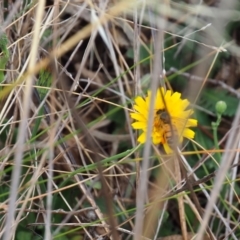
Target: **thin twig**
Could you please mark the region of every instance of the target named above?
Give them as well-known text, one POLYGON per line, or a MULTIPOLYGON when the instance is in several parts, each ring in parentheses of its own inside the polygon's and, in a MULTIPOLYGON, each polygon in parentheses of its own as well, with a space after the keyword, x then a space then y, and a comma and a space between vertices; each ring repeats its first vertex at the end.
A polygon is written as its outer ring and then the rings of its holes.
MULTIPOLYGON (((177 73, 177 74, 185 77, 189 79, 190 82, 190 80, 203 82, 205 78, 197 76, 193 74, 187 73, 172 67, 171 67, 169 71, 168 70, 167 75, 169 75, 173 73, 177 73)), ((221 86, 221 87, 234 95, 239 99, 240 99, 240 92, 231 87, 223 82, 223 81, 215 79, 208 78, 207 81, 208 82, 217 85, 221 86)))

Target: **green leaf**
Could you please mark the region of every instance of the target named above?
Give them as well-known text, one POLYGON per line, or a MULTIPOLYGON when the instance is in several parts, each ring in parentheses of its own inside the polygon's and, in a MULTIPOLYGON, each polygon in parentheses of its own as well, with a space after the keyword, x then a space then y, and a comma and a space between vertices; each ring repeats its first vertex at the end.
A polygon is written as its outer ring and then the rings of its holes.
POLYGON ((52 83, 52 77, 51 73, 45 70, 40 70, 39 74, 39 78, 37 82, 37 86, 38 85, 42 87, 44 88, 38 88, 38 92, 41 99, 42 100, 46 95, 49 90, 50 87, 52 83))
MULTIPOLYGON (((141 45, 139 51, 139 61, 141 61, 145 59, 147 59, 141 64, 144 65, 148 65, 150 64, 151 52, 151 45, 146 45, 148 46, 141 45)), ((128 58, 133 59, 134 57, 134 52, 133 48, 132 48, 128 49, 128 50, 126 54, 128 58)))
POLYGON ((202 93, 201 97, 200 98, 199 105, 214 113, 215 113, 215 106, 217 102, 221 100, 226 102, 227 106, 227 108, 223 115, 231 117, 234 116, 235 113, 238 106, 239 100, 234 96, 229 94, 227 90, 221 89, 205 89, 202 93))
POLYGON ((97 182, 91 181, 90 180, 85 182, 86 184, 87 185, 93 188, 93 189, 97 189, 98 190, 102 189, 102 185, 100 181, 95 181, 97 182))
POLYGON ((32 236, 31 232, 23 231, 19 231, 17 234, 17 240, 24 240, 22 239, 27 240, 31 240, 32 236))
POLYGON ((6 67, 6 65, 9 59, 9 52, 7 48, 8 40, 6 34, 5 34, 1 32, 0 33, 0 52, 1 50, 0 59, 0 83, 2 83, 4 79, 4 71, 6 67))
MULTIPOLYGON (((199 143, 203 148, 207 149, 211 149, 214 145, 213 139, 207 135, 202 131, 198 128, 196 128, 195 130, 194 128, 195 134, 195 141, 199 143)), ((198 111, 195 111, 195 118, 198 120, 198 124, 202 126, 207 127, 210 129, 211 129, 211 123, 210 118, 206 113, 198 111)), ((211 130, 210 131, 211 133, 211 130)))
MULTIPOLYGON (((10 127, 11 125, 9 124, 8 124, 8 120, 9 119, 4 119, 1 126, 0 127, 0 141, 2 142, 6 142, 8 137, 11 130, 10 127), (7 124, 9 125, 5 126, 4 124, 7 124)), ((11 143, 13 144, 15 143, 17 138, 18 130, 17 128, 14 128, 12 134, 11 143)))
POLYGON ((115 123, 120 128, 124 127, 125 123, 125 113, 123 109, 118 107, 112 106, 114 105, 109 105, 109 111, 114 110, 112 109, 116 109, 117 110, 113 112, 113 113, 108 116, 108 120, 109 119, 115 123))

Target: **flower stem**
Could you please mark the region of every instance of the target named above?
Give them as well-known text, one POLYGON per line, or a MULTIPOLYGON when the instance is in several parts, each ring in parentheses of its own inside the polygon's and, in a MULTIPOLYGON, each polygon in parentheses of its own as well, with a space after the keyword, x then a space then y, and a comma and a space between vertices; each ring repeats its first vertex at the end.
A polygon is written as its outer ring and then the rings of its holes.
POLYGON ((218 127, 221 121, 221 115, 219 114, 217 114, 217 120, 216 122, 212 122, 213 136, 214 140, 214 144, 216 151, 218 152, 216 152, 217 160, 219 161, 221 159, 221 155, 219 151, 217 151, 218 150, 219 150, 218 136, 217 133, 218 127))
MULTIPOLYGON (((216 122, 212 122, 213 134, 215 149, 218 150, 219 150, 219 146, 217 132, 219 124, 220 125, 222 114, 226 111, 227 107, 227 104, 223 101, 218 101, 216 104, 215 108, 216 110, 217 116, 217 120, 216 122)), ((217 151, 216 154, 217 156, 217 160, 220 161, 221 157, 221 155, 219 151, 217 151)))

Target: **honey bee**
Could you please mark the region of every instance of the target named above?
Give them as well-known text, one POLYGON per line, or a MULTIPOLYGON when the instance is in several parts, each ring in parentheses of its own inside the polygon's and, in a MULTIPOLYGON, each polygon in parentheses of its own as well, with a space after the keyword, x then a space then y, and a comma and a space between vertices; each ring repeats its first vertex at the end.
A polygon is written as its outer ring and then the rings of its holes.
POLYGON ((162 129, 163 127, 164 132, 163 136, 166 143, 173 149, 177 142, 176 141, 178 138, 178 133, 176 128, 171 122, 171 118, 169 114, 166 110, 161 109, 156 112, 162 124, 162 129))

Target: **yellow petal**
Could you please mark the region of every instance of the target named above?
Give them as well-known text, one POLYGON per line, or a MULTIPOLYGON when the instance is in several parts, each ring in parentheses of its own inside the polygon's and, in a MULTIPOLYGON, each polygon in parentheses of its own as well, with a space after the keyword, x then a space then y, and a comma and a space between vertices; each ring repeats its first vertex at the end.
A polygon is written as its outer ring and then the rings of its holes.
POLYGON ((183 99, 185 100, 182 100, 181 105, 182 110, 186 109, 189 105, 190 103, 187 99, 183 99))
POLYGON ((146 139, 146 132, 144 132, 138 137, 137 141, 140 143, 145 143, 146 139))
MULTIPOLYGON (((181 95, 180 93, 176 92, 172 94, 171 98, 173 103, 178 102, 179 102, 181 95)), ((181 99, 181 101, 182 101, 182 100, 181 99)))
POLYGON ((142 114, 136 113, 130 113, 131 118, 139 121, 142 122, 146 121, 146 119, 142 114))
POLYGON ((186 119, 190 117, 188 116, 191 116, 193 114, 193 110, 189 109, 191 110, 182 111, 181 116, 182 114, 182 117, 186 119))
POLYGON ((146 127, 146 122, 135 122, 131 124, 134 129, 145 129, 146 127))
POLYGON ((161 137, 157 134, 154 134, 153 132, 152 136, 152 140, 153 144, 157 144, 162 143, 162 141, 161 137))
POLYGON ((169 154, 173 152, 173 151, 166 142, 165 144, 163 144, 164 149, 167 154, 169 154))
POLYGON ((158 90, 160 94, 160 90, 162 93, 163 96, 165 94, 165 90, 164 87, 160 87, 158 90))
POLYGON ((173 93, 169 90, 167 90, 165 94, 165 98, 164 96, 166 103, 170 103, 171 99, 171 94, 173 93))
POLYGON ((139 96, 135 98, 135 101, 136 105, 137 105, 142 108, 146 108, 146 101, 141 97, 139 96))
POLYGON ((191 139, 193 139, 195 135, 195 132, 192 130, 188 128, 186 128, 185 130, 184 128, 183 135, 185 137, 191 139))
POLYGON ((160 90, 157 91, 157 92, 155 104, 155 110, 164 109, 165 106, 164 105, 163 96, 164 98, 164 92, 162 91, 163 94, 162 95, 160 90))
POLYGON ((148 109, 139 107, 138 105, 134 105, 133 108, 138 112, 144 116, 147 117, 148 115, 148 109))
POLYGON ((193 127, 197 126, 197 122, 199 122, 195 119, 188 119, 187 122, 186 127, 193 127))

